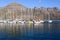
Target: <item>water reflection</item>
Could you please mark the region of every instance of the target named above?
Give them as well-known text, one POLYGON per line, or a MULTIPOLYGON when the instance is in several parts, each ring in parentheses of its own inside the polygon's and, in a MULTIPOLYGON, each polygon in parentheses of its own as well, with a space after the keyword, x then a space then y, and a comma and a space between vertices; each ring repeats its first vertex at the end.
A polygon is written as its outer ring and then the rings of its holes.
POLYGON ((31 24, 0 24, 0 39, 3 40, 1 39, 8 40, 60 40, 60 37, 59 39, 60 35, 60 24, 41 24, 37 25, 31 24))

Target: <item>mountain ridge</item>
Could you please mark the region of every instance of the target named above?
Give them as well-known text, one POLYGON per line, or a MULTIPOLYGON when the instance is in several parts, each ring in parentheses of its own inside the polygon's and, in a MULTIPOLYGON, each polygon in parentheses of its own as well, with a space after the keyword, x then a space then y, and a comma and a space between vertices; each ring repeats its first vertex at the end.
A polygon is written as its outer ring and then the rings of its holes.
POLYGON ((33 20, 60 20, 60 9, 56 8, 58 7, 50 8, 43 8, 45 7, 41 8, 35 8, 37 7, 32 8, 28 8, 18 3, 10 3, 10 4, 0 9, 0 19, 21 19, 25 20, 23 19, 27 20, 31 20, 32 19, 33 20), (49 15, 50 15, 50 19, 49 19, 49 15))

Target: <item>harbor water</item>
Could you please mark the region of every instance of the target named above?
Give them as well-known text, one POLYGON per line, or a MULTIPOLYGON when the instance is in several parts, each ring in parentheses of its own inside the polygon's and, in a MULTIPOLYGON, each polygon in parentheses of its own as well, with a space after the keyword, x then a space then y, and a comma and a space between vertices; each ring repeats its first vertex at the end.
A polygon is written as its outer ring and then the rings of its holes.
POLYGON ((60 40, 60 24, 10 24, 0 23, 0 40, 60 40))

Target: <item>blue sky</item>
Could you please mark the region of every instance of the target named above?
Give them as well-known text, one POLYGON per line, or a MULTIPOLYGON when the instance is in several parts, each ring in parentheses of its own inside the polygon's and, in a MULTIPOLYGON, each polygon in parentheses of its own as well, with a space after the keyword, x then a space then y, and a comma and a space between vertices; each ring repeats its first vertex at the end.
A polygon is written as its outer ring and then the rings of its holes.
POLYGON ((29 8, 32 8, 36 6, 37 7, 56 7, 60 8, 60 0, 0 0, 0 7, 2 7, 8 5, 9 3, 16 2, 21 4, 29 8))

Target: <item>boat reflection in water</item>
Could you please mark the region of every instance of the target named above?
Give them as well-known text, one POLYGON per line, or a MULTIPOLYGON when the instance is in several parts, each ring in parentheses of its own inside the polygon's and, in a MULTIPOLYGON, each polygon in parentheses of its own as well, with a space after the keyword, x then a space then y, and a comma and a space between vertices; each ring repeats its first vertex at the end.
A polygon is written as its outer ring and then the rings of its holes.
POLYGON ((23 26, 21 23, 17 23, 14 25, 15 24, 4 23, 0 23, 0 40, 60 40, 60 24, 46 24, 40 23, 39 25, 35 25, 32 23, 23 24, 23 26))

